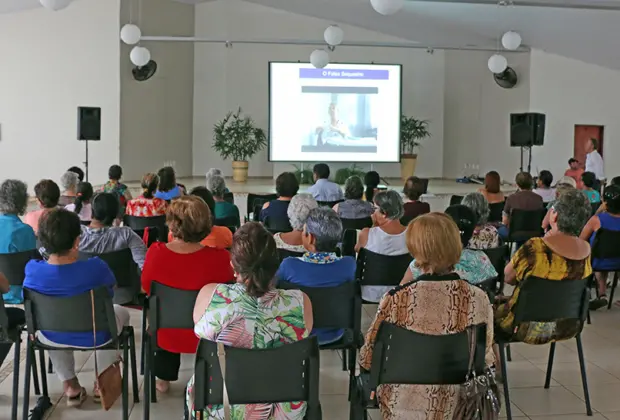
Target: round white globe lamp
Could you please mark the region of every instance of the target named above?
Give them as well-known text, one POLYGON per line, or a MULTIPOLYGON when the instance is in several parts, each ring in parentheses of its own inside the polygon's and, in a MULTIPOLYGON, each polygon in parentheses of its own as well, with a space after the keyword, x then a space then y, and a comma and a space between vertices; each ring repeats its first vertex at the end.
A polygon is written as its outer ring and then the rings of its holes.
POLYGON ((67 7, 68 7, 71 2, 71 0, 40 0, 40 4, 47 9, 52 11, 56 11, 61 10, 67 7))
POLYGON ((383 15, 390 15, 394 14, 403 8, 404 4, 404 0, 371 0, 371 4, 375 11, 383 15))
POLYGON ((316 68, 323 68, 329 64, 329 56, 328 52, 323 49, 316 49, 311 53, 310 58, 310 63, 316 68))
POLYGON ((513 51, 516 50, 520 47, 522 42, 522 38, 520 34, 514 31, 508 31, 503 35, 502 40, 502 44, 505 49, 513 51))
POLYGON ((489 58, 488 62, 488 66, 489 70, 495 74, 499 74, 503 72, 507 69, 508 65, 507 59, 503 55, 495 54, 489 58))
POLYGON ((133 64, 139 67, 146 65, 150 61, 151 57, 150 51, 146 47, 136 46, 131 50, 130 55, 130 59, 133 64))
POLYGON ((133 24, 127 24, 122 27, 120 33, 120 37, 122 41, 126 44, 131 45, 135 45, 140 41, 141 35, 141 31, 139 27, 133 24))
POLYGON ((343 40, 344 34, 343 30, 339 26, 335 25, 331 25, 325 30, 324 34, 324 38, 327 44, 331 46, 337 46, 341 44, 343 40))

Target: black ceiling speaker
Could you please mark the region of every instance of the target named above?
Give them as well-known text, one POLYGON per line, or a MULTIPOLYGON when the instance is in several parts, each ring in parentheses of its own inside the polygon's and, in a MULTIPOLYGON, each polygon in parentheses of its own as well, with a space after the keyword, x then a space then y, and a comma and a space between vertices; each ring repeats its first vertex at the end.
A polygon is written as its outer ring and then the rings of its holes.
POLYGON ((139 67, 137 66, 132 69, 132 73, 135 80, 140 81, 145 81, 151 78, 155 73, 157 69, 157 64, 154 60, 150 60, 146 65, 139 67))
POLYGON ((514 69, 508 66, 505 71, 501 73, 494 74, 494 79, 497 84, 501 87, 506 89, 510 89, 515 87, 518 81, 518 77, 514 69))

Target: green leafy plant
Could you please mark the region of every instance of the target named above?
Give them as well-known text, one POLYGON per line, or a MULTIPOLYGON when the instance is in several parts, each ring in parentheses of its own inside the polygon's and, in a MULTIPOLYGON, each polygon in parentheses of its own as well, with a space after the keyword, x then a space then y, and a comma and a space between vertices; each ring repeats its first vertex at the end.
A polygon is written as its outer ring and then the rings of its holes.
POLYGON ((401 143, 401 155, 415 155, 415 150, 421 144, 420 141, 431 136, 429 129, 429 120, 419 120, 413 117, 408 117, 404 115, 401 118, 401 127, 400 131, 401 143))
POLYGON ((301 169, 301 166, 296 165, 292 165, 297 169, 293 172, 299 184, 302 185, 307 184, 305 185, 310 185, 314 184, 313 174, 312 170, 308 169, 301 169))
POLYGON ((251 117, 242 115, 242 111, 240 107, 236 112, 230 112, 220 121, 215 124, 213 129, 214 137, 213 148, 225 159, 231 158, 235 161, 247 161, 258 152, 266 146, 267 142, 265 132, 263 129, 257 127, 251 117))
POLYGON ((349 177, 354 176, 359 176, 363 181, 365 174, 362 168, 356 165, 357 164, 352 164, 350 167, 338 169, 336 172, 334 181, 338 184, 344 184, 349 177))

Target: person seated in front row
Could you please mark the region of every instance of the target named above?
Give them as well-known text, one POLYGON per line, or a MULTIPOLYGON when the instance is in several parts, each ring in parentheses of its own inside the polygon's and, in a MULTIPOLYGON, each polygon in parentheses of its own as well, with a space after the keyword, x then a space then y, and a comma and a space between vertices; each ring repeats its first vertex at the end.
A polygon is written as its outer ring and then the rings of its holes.
POLYGON ((485 249, 496 248, 500 246, 500 239, 497 228, 492 223, 488 223, 488 218, 490 214, 490 209, 489 204, 483 194, 476 192, 467 194, 463 197, 462 204, 474 212, 477 222, 471 238, 467 244, 464 244, 465 247, 472 249, 484 250, 485 249))
POLYGON ((503 192, 501 190, 501 179, 499 173, 495 171, 489 171, 485 176, 484 182, 484 186, 478 190, 487 200, 491 204, 500 203, 505 201, 505 197, 503 192))
POLYGON ((372 201, 367 201, 363 200, 364 194, 364 186, 360 177, 356 176, 351 176, 346 180, 344 188, 344 196, 345 200, 343 202, 335 204, 333 208, 337 213, 341 219, 365 219, 370 217, 374 211, 372 204, 372 201))
MULTIPOLYGON (((471 284, 476 285, 488 280, 496 278, 498 274, 485 252, 480 250, 466 249, 477 224, 477 220, 474 212, 463 204, 450 206, 446 209, 445 213, 453 219, 460 231, 462 250, 459 261, 454 267, 454 272, 458 274, 460 279, 468 281, 471 284)), ((404 284, 414 280, 419 279, 424 272, 417 266, 415 256, 401 283, 404 284)))
MULTIPOLYGON (((373 227, 363 229, 360 234, 355 249, 357 253, 362 247, 374 253, 391 256, 403 255, 408 253, 406 242, 406 227, 401 224, 400 220, 404 212, 402 198, 395 190, 379 191, 374 197, 373 227)), ((362 286, 362 298, 367 301, 372 302, 379 302, 382 296, 392 288, 388 286, 362 286)))
POLYGON ((147 249, 142 239, 130 228, 125 226, 121 227, 113 226, 120 209, 120 204, 116 195, 112 193, 98 193, 92 200, 91 206, 92 210, 92 216, 90 226, 82 226, 82 233, 79 251, 92 254, 105 254, 130 248, 133 259, 141 270, 143 266, 147 249))
POLYGON ((373 202, 374 195, 379 191, 378 188, 381 179, 379 173, 375 171, 368 171, 364 176, 364 183, 366 187, 364 195, 364 199, 369 202, 373 202))
POLYGON ((506 199, 502 217, 502 226, 499 227, 498 232, 500 236, 504 240, 508 238, 510 217, 512 210, 525 210, 527 211, 543 209, 544 207, 543 200, 541 196, 531 191, 533 184, 533 179, 530 173, 525 172, 521 172, 516 175, 515 181, 519 190, 506 199))
MULTIPOLYGON (((365 337, 365 343, 360 352, 360 365, 365 371, 370 371, 378 330, 384 321, 415 332, 434 336, 459 333, 471 326, 486 324, 485 362, 487 366, 492 366, 495 359, 493 353, 493 318, 492 307, 486 294, 483 290, 460 279, 454 268, 459 260, 462 249, 458 226, 446 214, 431 213, 417 217, 408 226, 406 235, 408 248, 422 274, 419 279, 397 287, 382 298, 376 315, 365 337)), ((390 384, 380 386, 377 390, 377 398, 381 411, 381 418, 390 420, 401 419, 453 419, 461 385, 436 385, 390 384)))
POLYGON ((264 223, 268 218, 269 224, 268 228, 274 226, 277 227, 288 227, 289 223, 287 211, 292 198, 296 195, 299 189, 299 184, 294 174, 290 172, 284 172, 277 177, 276 182, 276 191, 278 198, 264 204, 260 212, 259 220, 264 223))
MULTIPOLYGON (((24 309, 13 307, 6 307, 5 310, 7 317, 7 327, 9 331, 13 331, 19 326, 26 324, 24 309)), ((0 342, 0 367, 9 354, 13 344, 9 341, 4 342, 0 342)), ((9 280, 0 271, 0 293, 5 293, 9 292, 10 288, 9 280)))
POLYGON ((313 196, 317 201, 328 202, 333 202, 341 200, 344 198, 343 192, 339 185, 329 180, 330 173, 330 169, 328 165, 324 163, 318 163, 313 168, 313 177, 315 184, 308 188, 307 192, 313 195, 313 196))
POLYGON ((559 338, 568 339, 579 331, 578 320, 567 320, 550 323, 523 323, 514 330, 514 310, 519 297, 522 282, 530 276, 534 276, 554 281, 564 281, 583 280, 592 274, 589 244, 578 236, 591 214, 591 207, 585 195, 580 190, 572 189, 560 195, 552 209, 550 217, 551 229, 544 238, 536 237, 529 240, 518 249, 505 269, 505 283, 515 287, 511 297, 504 303, 500 304, 495 311, 495 328, 509 335, 516 333, 518 340, 531 344, 546 344, 559 338))
MULTIPOLYGON (((310 211, 306 221, 302 235, 303 244, 307 252, 301 257, 289 257, 283 260, 276 275, 278 280, 288 282, 307 287, 335 287, 347 282, 355 280, 356 262, 353 257, 338 257, 335 252, 336 246, 341 240, 343 228, 339 217, 331 208, 320 207, 310 211)), ((320 344, 328 344, 339 340, 345 332, 341 329, 321 329, 313 329, 312 334, 317 336, 320 344)))
MULTIPOLYGON (((24 287, 44 295, 58 297, 69 297, 79 295, 104 286, 109 290, 110 296, 114 295, 115 278, 107 264, 98 258, 79 260, 79 254, 81 227, 79 217, 75 213, 62 209, 55 209, 43 215, 39 227, 39 240, 49 254, 48 261, 30 261, 26 267, 24 287)), ((54 350, 49 352, 49 357, 59 378, 63 383, 64 394, 67 398, 67 405, 71 407, 80 407, 87 398, 87 391, 80 383, 77 377, 73 350, 54 350)), ((93 332, 71 332, 39 331, 37 335, 38 340, 45 345, 59 347, 63 346, 93 348, 93 332)), ((102 350, 96 352, 99 369, 101 373, 117 360, 117 350, 102 350)), ((127 309, 114 304, 118 333, 129 324, 130 317, 127 309)), ((108 333, 97 332, 97 346, 101 346, 113 339, 108 333)), ((95 383, 93 394, 95 401, 99 399, 99 392, 95 383)), ((88 314, 75 314, 79 316, 88 314)))
MULTIPOLYGON (((213 176, 220 176, 224 177, 224 175, 221 170, 222 169, 215 168, 211 168, 207 171, 206 176, 206 182, 207 186, 209 183, 209 179, 213 176)), ((226 188, 225 191, 225 193, 229 193, 230 192, 228 188, 226 188)))
POLYGON ((230 218, 234 220, 233 226, 238 227, 240 226, 240 216, 238 207, 235 204, 227 202, 224 198, 226 187, 225 179, 220 175, 214 175, 210 177, 206 187, 211 193, 215 201, 215 211, 214 213, 215 219, 219 219, 230 218))
POLYGON ((279 232, 274 234, 274 238, 277 248, 300 253, 305 253, 306 250, 303 243, 303 229, 311 210, 318 208, 318 203, 309 193, 298 194, 293 197, 287 210, 288 218, 293 230, 291 232, 281 233, 279 232))
POLYGON ((157 174, 159 179, 159 183, 157 192, 155 193, 155 197, 164 200, 168 202, 181 196, 185 194, 185 190, 178 183, 177 185, 175 170, 171 167, 165 167, 160 169, 157 174))
MULTIPOLYGON (((588 221, 580 235, 581 239, 587 241, 593 246, 596 237, 596 233, 600 228, 612 231, 620 231, 620 186, 612 185, 605 189, 604 196, 605 211, 595 215, 588 221)), ((594 270, 598 286, 598 298, 590 303, 590 309, 595 310, 607 306, 608 302, 606 293, 607 289, 607 276, 608 272, 616 271, 620 264, 620 259, 615 258, 605 259, 596 258, 592 260, 592 266, 594 270)))
POLYGON ((73 203, 76 197, 77 193, 77 187, 79 183, 79 175, 72 171, 66 171, 62 176, 60 180, 60 184, 62 191, 59 201, 59 206, 65 207, 65 206, 73 203))
POLYGON ((92 207, 91 202, 93 195, 93 189, 92 185, 88 182, 81 182, 78 186, 77 191, 77 195, 75 200, 73 204, 70 204, 65 207, 66 210, 71 211, 77 214, 82 222, 91 222, 92 218, 92 207))
POLYGON ((553 176, 551 172, 547 170, 542 170, 539 174, 538 178, 536 182, 536 188, 532 191, 542 197, 544 203, 548 203, 555 200, 555 189, 551 187, 553 180, 553 176))
POLYGON ((601 199, 599 191, 595 190, 594 187, 597 183, 597 180, 595 174, 591 172, 584 172, 582 175, 582 182, 584 186, 584 191, 588 198, 591 203, 600 203, 601 199))
POLYGON ((28 212, 24 218, 24 222, 33 228, 35 235, 38 230, 38 223, 41 216, 48 211, 57 207, 60 199, 60 190, 58 185, 53 181, 45 178, 35 185, 34 190, 37 201, 41 209, 28 212))
POLYGON ((111 165, 108 172, 109 181, 101 187, 101 192, 112 193, 116 195, 120 202, 122 214, 124 215, 127 202, 131 200, 132 196, 127 186, 120 182, 122 175, 122 168, 118 165, 111 165))
MULTIPOLYGON (((149 248, 143 270, 141 279, 143 290, 150 295, 153 281, 172 287, 184 290, 199 290, 207 284, 232 282, 234 278, 228 251, 204 246, 200 243, 211 234, 212 224, 211 213, 206 203, 197 196, 190 195, 180 197, 170 203, 166 215, 166 222, 173 237, 170 243, 157 242, 149 248)), ((159 331, 157 339, 160 349, 155 354, 153 374, 157 377, 156 386, 157 390, 164 393, 169 390, 170 382, 178 380, 181 353, 195 353, 198 341, 193 331, 172 329, 159 331)))
POLYGON ((159 176, 153 173, 148 173, 143 176, 141 183, 142 193, 139 197, 128 201, 125 212, 127 215, 137 217, 156 217, 165 215, 167 204, 165 200, 155 197, 159 182, 159 176))
MULTIPOLYGON (((10 254, 28 251, 36 249, 36 238, 32 227, 22 222, 19 216, 23 215, 27 207, 28 196, 27 195, 27 185, 23 181, 9 179, 0 184, 0 254, 10 254)), ((10 290, 2 295, 6 304, 19 304, 23 303, 22 292, 22 287, 17 285, 11 285, 10 290)))
POLYGON ((576 184, 572 178, 568 177, 563 177, 564 181, 569 180, 573 183, 559 182, 556 185, 555 192, 556 190, 556 195, 555 199, 547 204, 547 213, 546 213, 542 223, 542 228, 545 233, 550 227, 550 220, 551 210, 553 206, 557 200, 564 192, 575 189, 576 184))
POLYGON ((404 204, 404 212, 403 219, 410 221, 414 219, 420 215, 425 214, 430 212, 430 204, 419 200, 424 191, 424 182, 418 177, 413 176, 408 178, 404 185, 403 192, 407 200, 404 204))
MULTIPOLYGON (((274 287, 274 276, 279 265, 279 261, 275 241, 271 235, 261 224, 252 222, 244 224, 235 234, 231 254, 236 283, 232 284, 209 284, 203 287, 199 294, 194 307, 193 316, 195 327, 193 332, 199 338, 219 342, 231 347, 254 349, 275 348, 307 338, 312 329, 313 321, 312 305, 307 295, 297 290, 279 290, 274 287)), ((267 403, 230 407, 234 418, 244 418, 244 413, 269 413, 269 418, 278 417, 277 413, 287 413, 281 418, 302 419, 305 415, 307 405, 303 402, 283 402, 275 404, 267 403)), ((194 377, 187 383, 185 417, 189 420, 197 420, 194 416, 194 377)), ((212 405, 200 417, 206 419, 224 418, 224 410, 222 405, 212 405)))

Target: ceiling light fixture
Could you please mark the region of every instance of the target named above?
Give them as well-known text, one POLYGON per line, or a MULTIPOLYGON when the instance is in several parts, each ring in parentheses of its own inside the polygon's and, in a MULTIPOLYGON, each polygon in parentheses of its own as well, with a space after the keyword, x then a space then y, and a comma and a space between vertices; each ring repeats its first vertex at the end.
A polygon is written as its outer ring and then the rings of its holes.
POLYGON ((125 24, 122 28, 120 32, 120 37, 123 42, 128 45, 133 45, 137 44, 140 40, 141 36, 141 31, 139 27, 134 24, 125 24))
POLYGON ((489 58, 488 62, 488 66, 489 70, 495 74, 498 74, 502 73, 507 69, 508 65, 507 59, 503 55, 499 54, 494 54, 489 58))
POLYGON ((404 0, 370 0, 372 6, 377 13, 384 15, 390 15, 394 14, 403 8, 404 4, 404 0))
POLYGON ((344 34, 343 30, 337 25, 330 25, 324 32, 324 39, 329 46, 337 46, 341 44, 343 40, 344 34))
POLYGON ((517 32, 512 30, 505 33, 502 37, 502 44, 505 49, 513 51, 517 50, 521 46, 522 40, 521 35, 517 32))
POLYGON ((316 68, 322 68, 326 67, 329 63, 329 56, 328 52, 323 49, 316 49, 311 53, 310 58, 310 63, 316 68))
POLYGON ((71 0, 39 0, 41 5, 45 8, 52 11, 58 11, 63 9, 69 6, 71 2, 71 0))
POLYGON ((150 51, 146 47, 136 46, 131 50, 130 55, 130 59, 133 64, 139 67, 146 65, 150 61, 151 57, 150 51))

